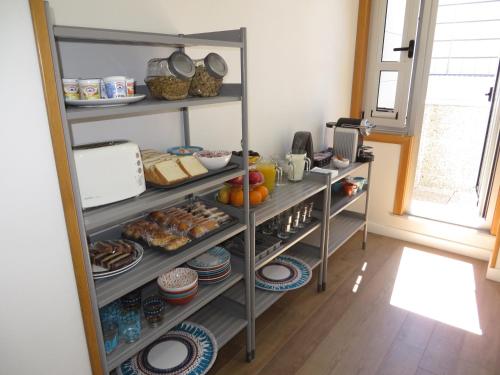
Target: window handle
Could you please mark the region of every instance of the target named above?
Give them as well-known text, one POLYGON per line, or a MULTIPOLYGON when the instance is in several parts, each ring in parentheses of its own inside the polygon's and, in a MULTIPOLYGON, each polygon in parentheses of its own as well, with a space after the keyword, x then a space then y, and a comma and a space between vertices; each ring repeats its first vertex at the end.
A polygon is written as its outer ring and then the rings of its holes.
POLYGON ((413 58, 414 54, 415 41, 410 39, 409 44, 407 47, 404 47, 394 48, 393 51, 408 51, 408 58, 413 58))
POLYGON ((492 101, 493 91, 493 87, 490 87, 489 92, 484 95, 488 97, 488 102, 491 102, 492 101))

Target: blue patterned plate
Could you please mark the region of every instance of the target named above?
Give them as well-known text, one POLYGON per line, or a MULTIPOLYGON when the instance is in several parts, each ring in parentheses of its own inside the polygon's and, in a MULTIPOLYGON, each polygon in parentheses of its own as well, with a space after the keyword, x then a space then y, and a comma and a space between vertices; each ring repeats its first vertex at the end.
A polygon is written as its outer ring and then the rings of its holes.
POLYGON ((132 358, 123 363, 117 370, 118 375, 202 375, 207 373, 215 361, 217 354, 217 343, 212 333, 202 326, 188 321, 185 321, 175 327, 170 331, 151 344, 132 358))
POLYGON ((179 146, 177 147, 173 147, 168 149, 167 152, 171 153, 178 156, 185 156, 192 155, 196 152, 202 151, 203 149, 202 147, 196 146, 179 146))
POLYGON ((311 267, 299 259, 288 255, 281 255, 268 264, 263 267, 256 272, 256 287, 263 290, 281 292, 297 289, 308 283, 311 278, 312 272, 311 267))
POLYGON ((197 270, 207 270, 220 267, 230 261, 230 253, 222 247, 218 246, 210 249, 204 253, 197 257, 187 262, 188 266, 197 270))

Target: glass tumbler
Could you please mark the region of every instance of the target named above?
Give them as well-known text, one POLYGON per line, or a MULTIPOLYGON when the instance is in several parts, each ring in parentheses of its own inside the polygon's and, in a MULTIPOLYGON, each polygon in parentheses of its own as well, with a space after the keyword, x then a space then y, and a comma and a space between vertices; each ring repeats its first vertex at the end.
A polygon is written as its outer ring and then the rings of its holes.
POLYGON ((305 223, 310 223, 312 220, 312 216, 314 204, 314 202, 310 201, 312 202, 308 202, 305 206, 307 211, 307 215, 305 219, 305 223))
POLYGON ((102 327, 103 333, 104 342, 105 350, 106 354, 110 354, 118 345, 119 339, 118 330, 118 326, 115 322, 107 321, 109 322, 104 322, 102 327))
POLYGON ((300 213, 300 219, 301 223, 305 225, 306 224, 308 223, 307 220, 309 207, 308 209, 308 203, 306 203, 302 205, 300 213))
POLYGON ((277 237, 283 240, 285 240, 289 238, 290 237, 291 217, 288 212, 284 211, 286 212, 280 214, 278 220, 277 237))
POLYGON ((302 203, 301 203, 293 208, 294 221, 294 225, 297 229, 304 228, 305 226, 303 219, 304 204, 302 203))
POLYGON ((121 305, 119 300, 117 300, 103 307, 99 310, 100 318, 102 322, 118 323, 122 309, 121 310, 121 305))
POLYGON ((124 311, 120 319, 120 332, 121 336, 125 341, 127 343, 132 343, 136 341, 140 338, 141 332, 141 320, 139 310, 130 310, 128 311, 124 311))
POLYGON ((163 316, 165 308, 165 302, 158 296, 153 296, 146 298, 143 302, 143 309, 144 315, 149 324, 153 327, 157 326, 163 320, 163 316))
POLYGON ((292 207, 291 209, 290 209, 286 211, 288 216, 288 225, 289 223, 288 232, 292 234, 293 234, 297 232, 297 228, 298 227, 294 226, 295 219, 294 221, 294 212, 292 207))
POLYGON ((122 308, 127 311, 130 310, 136 310, 140 309, 141 305, 141 289, 137 289, 133 291, 122 297, 121 300, 122 308))
POLYGON ((274 218, 270 219, 263 224, 262 225, 261 229, 261 233, 265 235, 272 235, 274 232, 274 218))

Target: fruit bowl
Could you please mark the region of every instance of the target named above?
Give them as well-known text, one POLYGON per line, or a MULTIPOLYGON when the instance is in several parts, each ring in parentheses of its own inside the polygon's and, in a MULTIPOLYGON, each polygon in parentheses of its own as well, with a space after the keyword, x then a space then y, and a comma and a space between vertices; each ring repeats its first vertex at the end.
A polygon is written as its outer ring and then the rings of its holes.
MULTIPOLYGON (((256 186, 262 185, 264 182, 264 175, 259 171, 255 170, 251 170, 250 172, 249 170, 249 183, 251 187, 256 186)), ((243 176, 238 176, 226 182, 228 185, 236 187, 241 187, 243 186, 244 178, 243 176)))
MULTIPOLYGON (((249 158, 248 156, 249 165, 253 165, 257 163, 261 158, 260 154, 257 152, 250 150, 249 151, 249 158)), ((241 151, 233 151, 232 154, 236 161, 237 160, 241 160, 241 165, 243 161, 243 152, 241 151)))
MULTIPOLYGON (((244 201, 243 186, 235 186, 228 184, 221 189, 216 193, 215 197, 218 202, 225 204, 231 205, 235 207, 243 207, 244 201)), ((259 183, 250 187, 249 197, 250 201, 250 206, 253 207, 257 206, 261 204, 269 199, 269 192, 267 188, 263 183, 259 183)))

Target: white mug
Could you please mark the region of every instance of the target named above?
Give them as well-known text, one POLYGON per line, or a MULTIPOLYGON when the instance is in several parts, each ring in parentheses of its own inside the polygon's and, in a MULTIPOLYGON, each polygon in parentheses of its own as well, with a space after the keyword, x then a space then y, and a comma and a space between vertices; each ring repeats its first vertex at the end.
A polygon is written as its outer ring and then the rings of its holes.
POLYGON ((306 155, 308 154, 304 153, 302 154, 286 154, 286 158, 288 161, 288 179, 291 181, 300 181, 303 179, 304 169, 310 171, 311 161, 306 155))

